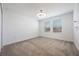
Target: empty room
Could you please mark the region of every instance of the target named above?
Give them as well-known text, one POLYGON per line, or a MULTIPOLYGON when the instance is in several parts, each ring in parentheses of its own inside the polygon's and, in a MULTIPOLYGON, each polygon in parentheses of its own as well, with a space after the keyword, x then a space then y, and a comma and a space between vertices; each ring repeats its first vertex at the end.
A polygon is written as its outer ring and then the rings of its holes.
POLYGON ((1 3, 0 6, 0 55, 3 56, 79 56, 79 4, 77 3, 1 3))

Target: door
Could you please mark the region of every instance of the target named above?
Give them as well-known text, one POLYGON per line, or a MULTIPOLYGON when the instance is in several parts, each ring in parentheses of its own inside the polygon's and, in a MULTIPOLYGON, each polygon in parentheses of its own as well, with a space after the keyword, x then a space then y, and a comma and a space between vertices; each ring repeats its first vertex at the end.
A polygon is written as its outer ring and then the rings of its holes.
POLYGON ((79 49, 79 4, 75 4, 74 7, 74 13, 73 18, 74 16, 73 20, 74 30, 74 42, 77 48, 79 49))
POLYGON ((1 3, 0 5, 0 53, 1 51, 1 3))

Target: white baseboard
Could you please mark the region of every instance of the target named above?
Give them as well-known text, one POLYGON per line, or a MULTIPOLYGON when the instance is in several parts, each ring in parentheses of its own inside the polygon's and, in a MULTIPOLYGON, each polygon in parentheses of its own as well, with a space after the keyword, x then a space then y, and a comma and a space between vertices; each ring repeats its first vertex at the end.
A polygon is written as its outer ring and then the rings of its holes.
POLYGON ((74 42, 70 40, 66 40, 59 38, 61 39, 57 38, 53 38, 45 36, 41 36, 39 37, 44 37, 52 39, 61 40, 69 42, 74 42))
POLYGON ((16 43, 26 40, 27 40, 38 37, 39 36, 31 36, 29 37, 24 38, 26 39, 15 40, 17 41, 7 42, 9 43, 2 45, 5 46, 16 43))
POLYGON ((78 51, 79 51, 79 47, 77 43, 74 42, 74 44, 78 51))

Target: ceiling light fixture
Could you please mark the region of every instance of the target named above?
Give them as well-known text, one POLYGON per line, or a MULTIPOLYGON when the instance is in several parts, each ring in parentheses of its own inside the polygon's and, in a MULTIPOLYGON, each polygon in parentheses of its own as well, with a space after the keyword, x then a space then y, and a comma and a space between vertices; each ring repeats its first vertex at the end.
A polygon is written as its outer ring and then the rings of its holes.
POLYGON ((40 13, 37 14, 38 17, 42 17, 41 18, 46 16, 46 13, 43 12, 43 10, 40 10, 40 13))

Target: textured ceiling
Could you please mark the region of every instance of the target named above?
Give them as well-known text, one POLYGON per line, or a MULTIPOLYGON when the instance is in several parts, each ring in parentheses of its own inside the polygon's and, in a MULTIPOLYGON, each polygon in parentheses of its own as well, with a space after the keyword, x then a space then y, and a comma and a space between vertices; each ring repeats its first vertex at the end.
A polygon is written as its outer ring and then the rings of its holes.
POLYGON ((3 7, 4 11, 6 10, 7 11, 14 12, 20 14, 24 16, 31 17, 36 19, 40 19, 35 15, 40 11, 38 10, 42 10, 40 9, 45 10, 43 11, 47 13, 47 16, 45 18, 54 16, 59 15, 64 13, 69 12, 73 10, 74 4, 72 3, 21 3, 17 4, 19 3, 16 4, 12 3, 13 4, 9 3, 10 4, 7 3, 2 5, 4 6, 3 7))

